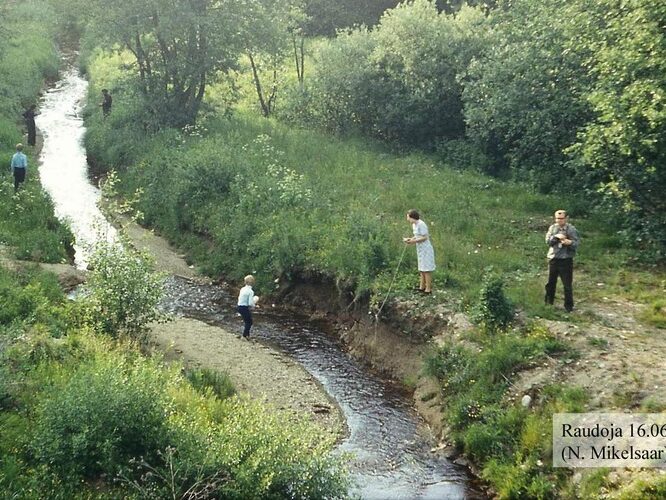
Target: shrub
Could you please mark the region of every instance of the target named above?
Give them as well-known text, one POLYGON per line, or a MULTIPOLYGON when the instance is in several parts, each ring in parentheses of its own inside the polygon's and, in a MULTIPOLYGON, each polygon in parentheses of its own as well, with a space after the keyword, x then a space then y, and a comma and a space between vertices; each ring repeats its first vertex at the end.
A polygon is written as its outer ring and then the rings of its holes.
POLYGON ((220 399, 225 399, 234 395, 236 391, 228 375, 212 369, 205 368, 188 371, 187 378, 196 390, 203 393, 210 391, 220 399))
POLYGON ((222 403, 225 415, 223 423, 217 430, 216 451, 221 462, 229 468, 233 480, 225 485, 221 492, 223 498, 292 498, 297 499, 320 498, 347 498, 348 481, 343 467, 344 457, 334 457, 329 451, 336 438, 332 435, 323 433, 308 422, 290 420, 290 425, 284 425, 285 414, 261 407, 257 404, 232 398, 222 403))
POLYGON ((503 330, 510 324, 513 318, 514 311, 514 307, 504 293, 504 281, 500 278, 487 274, 484 279, 483 284, 477 304, 473 307, 472 317, 475 322, 480 325, 486 332, 493 333, 503 330))
POLYGON ((167 419, 170 412, 170 404, 164 390, 164 377, 155 363, 138 359, 132 360, 116 355, 111 355, 104 358, 91 360, 80 367, 62 387, 54 387, 46 391, 37 410, 34 438, 31 444, 36 459, 56 471, 63 477, 94 477, 101 473, 113 475, 133 457, 156 457, 157 451, 165 447, 168 441, 167 419))
POLYGON ((84 299, 88 309, 88 319, 99 331, 112 336, 127 334, 141 339, 144 334, 147 324, 161 317, 156 308, 162 293, 163 277, 153 272, 150 262, 145 255, 135 254, 118 246, 100 244, 89 261, 92 271, 86 284, 85 289, 89 295, 84 299))

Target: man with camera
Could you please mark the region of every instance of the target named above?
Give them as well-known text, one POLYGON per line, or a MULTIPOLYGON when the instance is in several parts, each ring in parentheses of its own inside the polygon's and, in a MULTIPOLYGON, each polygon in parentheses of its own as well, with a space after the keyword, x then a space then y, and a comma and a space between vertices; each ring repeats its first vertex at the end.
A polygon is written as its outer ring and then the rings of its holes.
POLYGON ((573 297, 573 261, 579 242, 579 236, 575 227, 568 223, 567 215, 565 210, 557 210, 554 215, 555 223, 550 226, 545 238, 549 248, 547 256, 549 264, 549 270, 548 281, 545 287, 545 303, 551 306, 554 302, 557 280, 560 276, 564 289, 564 307, 567 312, 571 312, 574 306, 573 297))

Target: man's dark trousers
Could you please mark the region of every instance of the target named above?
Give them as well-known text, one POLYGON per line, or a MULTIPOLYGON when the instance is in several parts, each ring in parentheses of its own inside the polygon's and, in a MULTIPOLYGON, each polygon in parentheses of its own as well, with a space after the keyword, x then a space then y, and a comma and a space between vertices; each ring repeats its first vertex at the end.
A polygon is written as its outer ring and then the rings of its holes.
POLYGON ((573 290, 572 286, 573 280, 573 258, 560 259, 554 258, 549 260, 549 272, 548 281, 545 287, 546 292, 545 297, 545 303, 553 305, 555 294, 558 276, 561 278, 564 288, 564 306, 567 311, 572 311, 574 306, 573 297, 573 290))

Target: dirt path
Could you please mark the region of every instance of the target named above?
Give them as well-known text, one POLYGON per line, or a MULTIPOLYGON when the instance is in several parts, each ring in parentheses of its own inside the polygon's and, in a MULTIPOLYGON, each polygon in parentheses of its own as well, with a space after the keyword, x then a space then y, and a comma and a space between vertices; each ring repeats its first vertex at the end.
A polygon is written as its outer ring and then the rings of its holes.
MULTIPOLYGON (((312 420, 341 437, 346 434, 346 426, 341 410, 320 385, 303 367, 284 355, 256 341, 247 341, 222 328, 211 326, 193 319, 178 318, 168 323, 153 325, 152 338, 157 346, 165 352, 167 359, 178 359, 193 367, 205 367, 226 372, 231 378, 238 390, 278 408, 306 415, 312 420)), ((166 241, 150 231, 127 219, 114 222, 137 250, 143 250, 154 257, 157 269, 163 272, 205 282, 210 280, 198 275, 169 245, 166 241)))
POLYGON ((583 311, 593 321, 552 321, 542 320, 549 330, 559 338, 571 344, 579 355, 578 359, 551 359, 539 367, 523 372, 514 386, 518 390, 516 395, 533 392, 546 383, 559 382, 585 389, 590 398, 587 406, 593 411, 620 411, 625 410, 660 411, 666 408, 666 337, 665 331, 639 323, 636 318, 640 313, 643 306, 620 299, 609 299, 603 303, 590 304, 583 311))

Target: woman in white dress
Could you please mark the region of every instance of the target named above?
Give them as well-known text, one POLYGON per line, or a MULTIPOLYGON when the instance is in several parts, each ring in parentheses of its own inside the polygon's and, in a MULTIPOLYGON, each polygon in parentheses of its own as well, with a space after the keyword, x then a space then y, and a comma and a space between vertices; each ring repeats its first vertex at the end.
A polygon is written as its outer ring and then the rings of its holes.
POLYGON ((421 220, 418 211, 412 209, 407 212, 407 219, 412 225, 413 237, 409 238, 404 238, 403 241, 408 244, 415 244, 417 252, 418 268, 420 274, 419 291, 428 294, 432 294, 432 272, 436 269, 434 250, 429 238, 428 226, 421 220))

